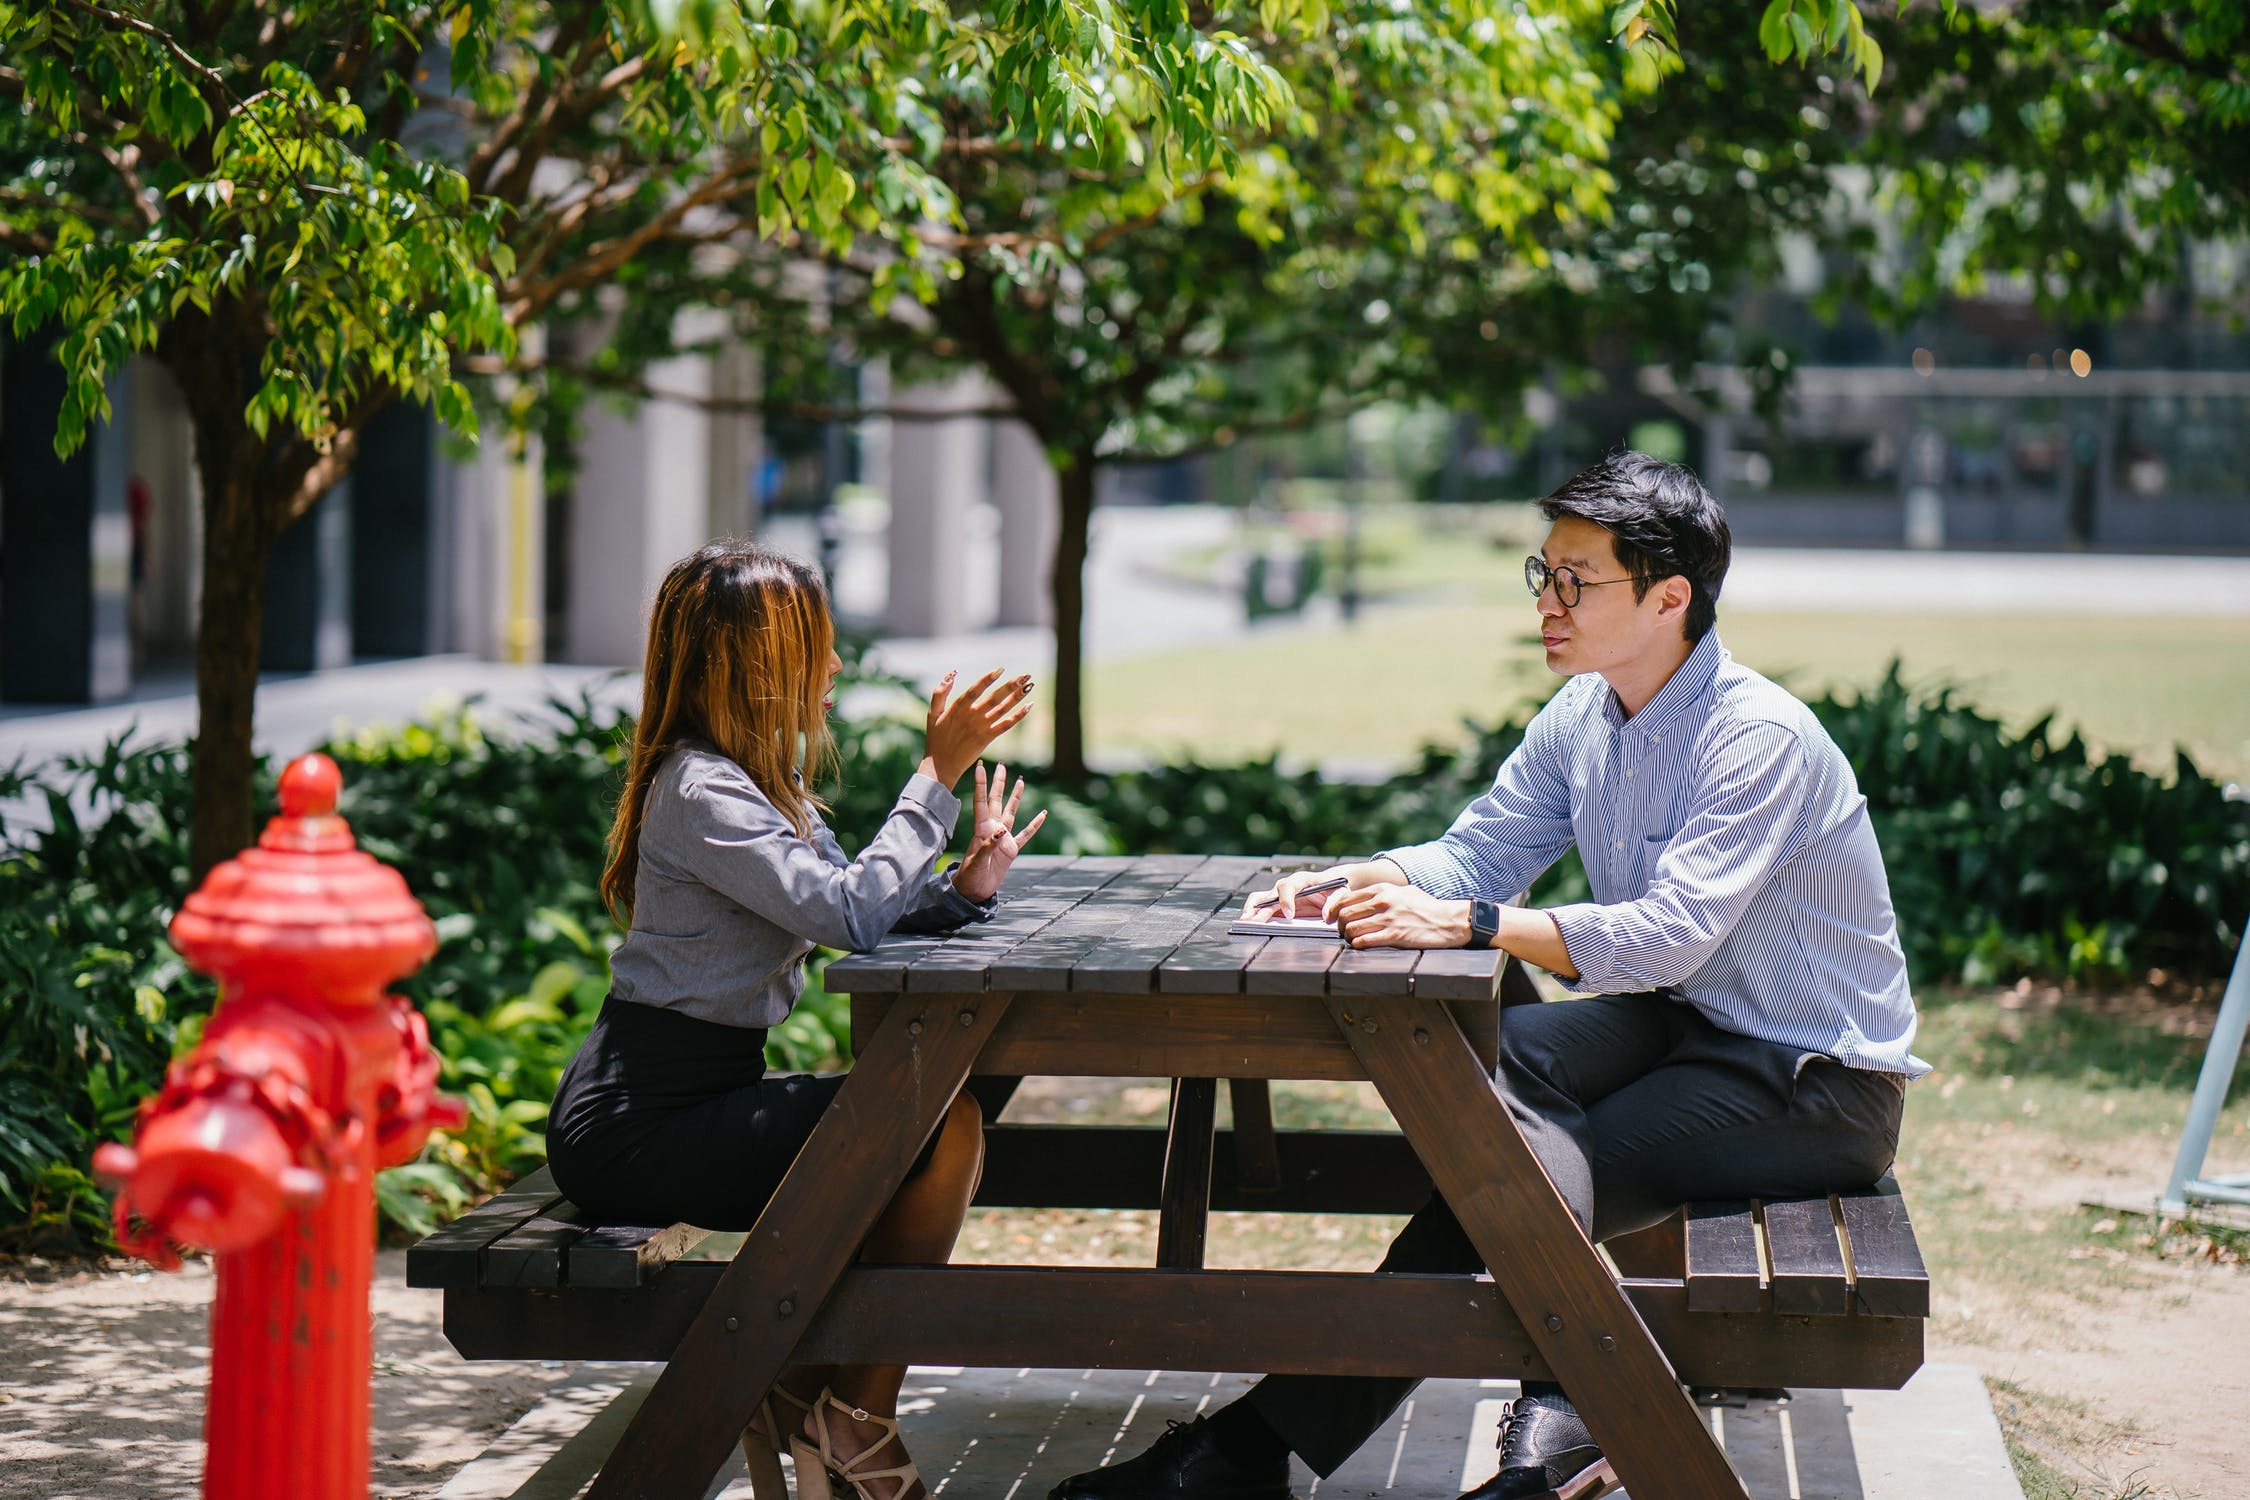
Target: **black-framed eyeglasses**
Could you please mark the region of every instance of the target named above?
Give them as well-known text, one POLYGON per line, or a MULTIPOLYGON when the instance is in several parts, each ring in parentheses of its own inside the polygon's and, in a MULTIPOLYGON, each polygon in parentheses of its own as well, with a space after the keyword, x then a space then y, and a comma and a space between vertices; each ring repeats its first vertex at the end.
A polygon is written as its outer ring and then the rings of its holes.
POLYGON ((1575 608, 1579 603, 1583 589, 1620 583, 1644 581, 1640 575, 1610 580, 1586 581, 1568 566, 1550 568, 1541 556, 1533 555, 1525 558, 1524 577, 1527 588, 1536 600, 1552 582, 1558 602, 1565 609, 1575 608))

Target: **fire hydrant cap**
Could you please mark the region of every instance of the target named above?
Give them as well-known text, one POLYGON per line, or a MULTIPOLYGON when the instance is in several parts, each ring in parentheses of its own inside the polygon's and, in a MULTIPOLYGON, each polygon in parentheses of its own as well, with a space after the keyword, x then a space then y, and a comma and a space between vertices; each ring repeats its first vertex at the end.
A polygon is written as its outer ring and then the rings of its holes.
POLYGON ((292 762, 280 778, 282 813, 269 822, 255 847, 213 869, 175 917, 169 931, 174 948, 194 967, 227 981, 246 982, 269 968, 280 982, 317 976, 347 991, 373 992, 417 967, 436 949, 436 929, 400 874, 357 848, 347 822, 334 813, 342 775, 332 759, 316 752, 292 762))

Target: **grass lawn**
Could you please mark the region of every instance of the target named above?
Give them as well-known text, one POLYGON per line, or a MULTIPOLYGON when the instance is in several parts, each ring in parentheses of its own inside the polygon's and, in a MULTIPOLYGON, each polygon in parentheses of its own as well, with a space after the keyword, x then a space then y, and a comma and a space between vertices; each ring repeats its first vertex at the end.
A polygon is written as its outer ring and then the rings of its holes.
MULTIPOLYGON (((1290 632, 1091 667, 1088 692, 1089 742, 1100 753, 1229 760, 1281 750, 1297 759, 1397 762, 1426 742, 1454 740, 1464 719, 1494 721, 1545 697, 1557 682, 1542 666, 1530 608, 1518 597, 1373 611, 1352 628, 1320 633, 1290 632)), ((1721 615, 1721 634, 1736 657, 1803 692, 1873 682, 1896 655, 1913 682, 1958 684, 1969 700, 2020 727, 2049 712, 2102 746, 2131 751, 2150 769, 2170 770, 2172 745, 2183 744, 2209 774, 2250 780, 2250 620, 2109 617, 1868 615, 1739 612, 1721 615)))

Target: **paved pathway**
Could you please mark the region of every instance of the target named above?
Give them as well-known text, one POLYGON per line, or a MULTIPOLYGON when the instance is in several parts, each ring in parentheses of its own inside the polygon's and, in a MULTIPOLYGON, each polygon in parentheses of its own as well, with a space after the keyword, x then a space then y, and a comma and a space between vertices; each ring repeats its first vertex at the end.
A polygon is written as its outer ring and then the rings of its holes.
MULTIPOLYGON (((915 1368, 902 1392, 901 1412, 932 1500, 1039 1500, 1068 1474, 1131 1457, 1164 1431, 1164 1422, 1190 1418, 1239 1396, 1251 1377, 1155 1371, 974 1370, 915 1368)), ((1802 1390, 1785 1402, 1759 1401, 1706 1413, 1754 1500, 2022 1500, 1985 1387, 1974 1368, 1931 1364, 1900 1392, 1802 1390)), ((1518 1393, 1513 1381, 1428 1380, 1342 1470, 1322 1481, 1297 1464, 1292 1488, 1304 1500, 1443 1500, 1490 1476, 1501 1405, 1518 1393)), ((586 1365, 440 1490, 436 1500, 571 1500, 580 1495, 648 1391, 653 1374, 636 1366, 586 1365)), ((738 1455, 732 1456, 706 1500, 751 1500, 751 1488, 738 1455)))

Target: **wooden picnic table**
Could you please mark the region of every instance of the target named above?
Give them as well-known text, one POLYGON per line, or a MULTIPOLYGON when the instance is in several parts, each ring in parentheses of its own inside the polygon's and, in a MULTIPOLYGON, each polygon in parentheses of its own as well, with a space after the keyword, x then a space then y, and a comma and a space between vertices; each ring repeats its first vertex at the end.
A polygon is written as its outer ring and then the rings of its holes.
MULTIPOLYGON (((827 967, 827 986, 851 994, 857 1065, 735 1258, 717 1278, 591 1491, 590 1500, 700 1496, 777 1374, 796 1359, 1549 1378, 1563 1382, 1627 1488, 1646 1496, 1746 1496, 1659 1344, 1690 1337, 1678 1284, 1620 1285, 1547 1179, 1489 1083, 1505 956, 1495 951, 1353 950, 1317 939, 1232 937, 1225 931, 1245 896, 1304 859, 1151 855, 1020 860, 997 919, 943 937, 899 937, 827 967), (971 1073, 1175 1078, 1156 1268, 854 1267, 855 1252, 971 1073), (1370 1079, 1492 1272, 1492 1278, 1202 1269, 1202 1223, 1212 1175, 1211 1119, 1218 1080, 1370 1079)), ((1270 1131, 1238 1118, 1239 1176, 1269 1172, 1270 1131)), ((1751 1317, 1728 1329, 1730 1351, 1792 1336, 1751 1317)))

